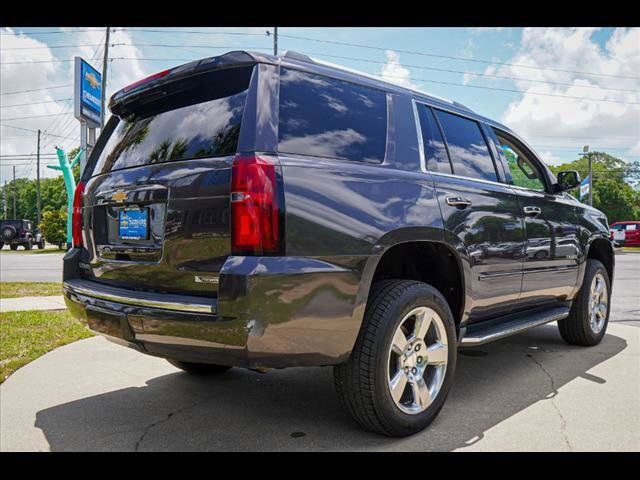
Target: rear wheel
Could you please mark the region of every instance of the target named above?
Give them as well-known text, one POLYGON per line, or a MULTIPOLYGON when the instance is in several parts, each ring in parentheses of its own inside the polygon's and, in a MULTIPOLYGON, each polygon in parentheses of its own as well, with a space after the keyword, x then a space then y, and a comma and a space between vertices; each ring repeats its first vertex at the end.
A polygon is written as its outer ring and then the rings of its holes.
POLYGON ((569 316, 557 322, 562 338, 569 344, 585 346, 597 345, 604 337, 609 318, 610 306, 610 282, 607 270, 600 261, 588 258, 582 286, 573 301, 569 316))
POLYGON ((190 373, 200 375, 219 374, 223 373, 227 371, 233 367, 223 365, 200 363, 186 362, 170 359, 166 359, 169 363, 180 369, 190 373))
POLYGON ((2 242, 0 242, 0 249, 2 249, 4 245, 4 243, 2 242))
POLYGON ((423 429, 433 421, 442 407, 452 383, 456 364, 456 337, 454 320, 448 304, 438 290, 422 282, 398 280, 387 280, 378 283, 373 287, 361 330, 348 362, 334 367, 334 376, 336 389, 341 402, 357 422, 366 429, 389 436, 399 437, 413 434, 423 429))
POLYGON ((18 246, 17 244, 10 244, 10 249, 13 250, 17 250, 18 246))

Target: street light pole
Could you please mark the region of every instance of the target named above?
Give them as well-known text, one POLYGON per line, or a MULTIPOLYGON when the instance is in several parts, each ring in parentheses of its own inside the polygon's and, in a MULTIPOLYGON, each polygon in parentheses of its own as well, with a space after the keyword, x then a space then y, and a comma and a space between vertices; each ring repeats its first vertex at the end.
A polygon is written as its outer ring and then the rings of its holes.
POLYGON ((41 222, 41 204, 40 181, 40 147, 41 131, 42 130, 38 129, 37 136, 37 181, 36 185, 37 193, 37 225, 39 226, 41 222))

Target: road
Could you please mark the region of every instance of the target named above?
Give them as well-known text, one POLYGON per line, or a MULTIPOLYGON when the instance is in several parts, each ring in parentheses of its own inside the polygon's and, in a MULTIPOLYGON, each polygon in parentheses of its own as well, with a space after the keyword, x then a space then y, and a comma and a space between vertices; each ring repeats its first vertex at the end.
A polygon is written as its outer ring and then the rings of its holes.
POLYGON ((36 253, 0 252, 0 281, 13 282, 17 281, 50 282, 62 282, 62 258, 64 254, 56 250, 52 250, 52 253, 36 253))
POLYGON ((640 451, 640 319, 640 287, 636 272, 640 270, 640 254, 618 255, 611 322, 602 344, 589 348, 567 346, 560 338, 555 324, 545 325, 516 336, 461 353, 453 389, 438 418, 427 430, 406 439, 390 439, 362 431, 340 407, 334 393, 331 368, 285 369, 262 374, 235 368, 222 376, 198 378, 179 371, 160 358, 146 356, 96 337, 59 348, 15 372, 0 388, 0 450, 90 451, 173 450, 245 451, 249 450, 430 451, 474 450, 487 451, 586 451, 640 451))

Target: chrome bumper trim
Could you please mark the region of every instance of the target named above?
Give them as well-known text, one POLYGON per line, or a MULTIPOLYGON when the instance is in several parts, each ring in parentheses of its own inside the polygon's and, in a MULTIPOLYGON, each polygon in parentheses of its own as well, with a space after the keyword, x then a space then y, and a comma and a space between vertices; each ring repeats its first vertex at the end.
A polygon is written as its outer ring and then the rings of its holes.
POLYGON ((91 281, 78 279, 63 282, 63 290, 70 293, 128 305, 184 312, 215 314, 217 310, 217 300, 172 294, 164 294, 136 291, 99 284, 91 281))

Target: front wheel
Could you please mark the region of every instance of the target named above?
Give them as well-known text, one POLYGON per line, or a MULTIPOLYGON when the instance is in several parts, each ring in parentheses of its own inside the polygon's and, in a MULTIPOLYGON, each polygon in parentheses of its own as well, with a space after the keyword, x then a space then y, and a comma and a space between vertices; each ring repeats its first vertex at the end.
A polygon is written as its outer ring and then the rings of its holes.
POLYGON ((433 421, 442 407, 452 383, 456 365, 456 336, 454 319, 448 304, 440 292, 431 286, 422 282, 399 280, 385 280, 374 285, 365 313, 363 324, 349 361, 334 368, 335 385, 340 401, 358 423, 366 429, 389 436, 398 437, 410 435, 420 431, 433 421))
POLYGON ((219 374, 223 373, 227 371, 233 367, 221 365, 201 363, 187 362, 170 359, 167 359, 168 362, 176 367, 189 373, 200 375, 219 374))
POLYGON ((605 267, 600 261, 588 258, 582 285, 572 304, 568 318, 558 321, 558 326, 562 337, 568 344, 584 346, 593 346, 599 344, 605 334, 609 319, 611 291, 609 275, 605 267))
POLYGON ((10 244, 10 249, 13 250, 17 250, 18 246, 18 244, 10 244))
POLYGON ((24 245, 25 250, 31 250, 33 246, 33 242, 32 239, 28 239, 26 243, 24 245))
POLYGON ((38 249, 44 249, 45 247, 45 242, 46 241, 42 240, 37 243, 38 249))

